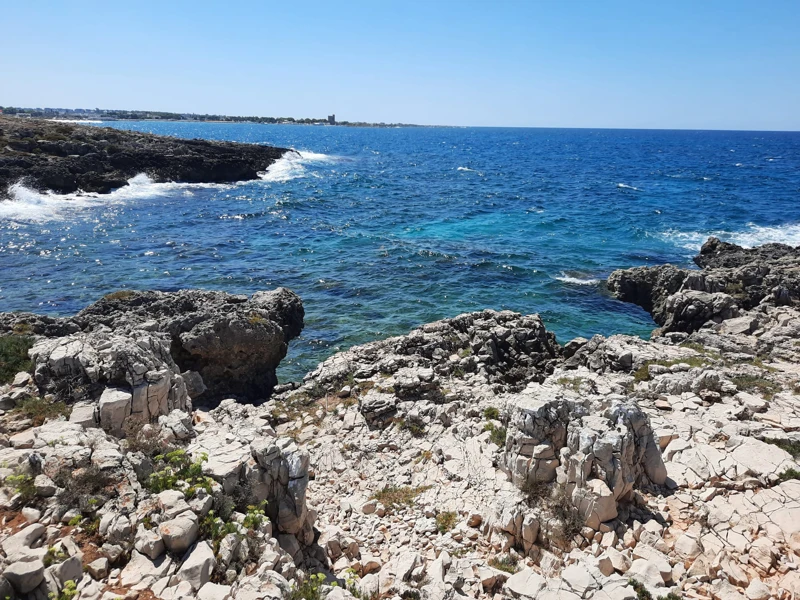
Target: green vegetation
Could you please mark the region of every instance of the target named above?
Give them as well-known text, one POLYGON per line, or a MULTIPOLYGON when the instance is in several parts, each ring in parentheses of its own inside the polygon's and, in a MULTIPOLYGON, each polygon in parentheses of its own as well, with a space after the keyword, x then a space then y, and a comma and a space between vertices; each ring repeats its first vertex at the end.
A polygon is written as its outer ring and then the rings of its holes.
MULTIPOLYGON (((635 579, 631 578, 628 581, 629 585, 633 588, 637 595, 637 600, 653 600, 652 596, 643 584, 635 579)), ((671 592, 664 596, 659 596, 657 600, 681 600, 681 596, 672 592, 671 592)))
POLYGON ((325 580, 325 576, 321 573, 317 573, 308 576, 297 586, 292 589, 287 600, 321 600, 322 596, 322 586, 325 580))
POLYGON ((428 487, 394 486, 385 486, 383 489, 375 493, 372 498, 377 500, 385 506, 387 510, 393 510, 405 506, 413 506, 418 495, 428 489, 428 487))
POLYGON ((552 491, 551 485, 543 481, 539 481, 531 478, 528 478, 521 487, 521 490, 525 496, 527 504, 530 506, 535 506, 539 504, 544 500, 548 498, 552 491))
POLYGON ((788 469, 779 475, 780 480, 785 482, 791 480, 800 480, 800 472, 796 469, 792 468, 788 468, 788 469))
POLYGON ((466 358, 472 355, 473 353, 473 349, 469 346, 465 348, 460 350, 459 350, 457 354, 458 354, 459 358, 466 358))
POLYGON ((518 568, 518 560, 510 555, 505 555, 499 558, 496 556, 491 558, 488 562, 489 566, 502 571, 513 574, 517 572, 518 568))
POLYGON ((505 446, 506 440, 507 432, 506 428, 501 426, 499 427, 494 424, 494 423, 490 422, 484 425, 484 431, 490 431, 490 441, 501 448, 505 446))
POLYGON ((62 549, 57 550, 54 546, 50 546, 42 560, 46 568, 54 564, 62 562, 69 558, 69 554, 62 549))
POLYGON ((687 364, 690 368, 710 366, 713 362, 712 358, 705 356, 690 356, 667 360, 659 360, 647 361, 633 373, 635 382, 650 381, 650 376, 648 367, 651 365, 660 365, 666 367, 671 367, 678 364, 687 364))
POLYGON ((488 420, 499 420, 500 412, 498 408, 494 407, 487 407, 483 413, 484 417, 488 420))
POLYGON ((427 462, 431 460, 433 455, 430 450, 424 450, 426 451, 421 451, 415 460, 415 463, 421 463, 427 462))
POLYGON ((266 519, 266 508, 267 502, 265 500, 257 505, 249 505, 247 508, 247 512, 242 524, 248 530, 259 530, 266 519))
POLYGON ((36 494, 34 483, 34 478, 28 474, 16 474, 5 477, 4 485, 14 490, 20 497, 23 504, 27 504, 32 501, 36 494))
POLYGON ((753 392, 761 394, 766 400, 771 400, 775 394, 782 389, 779 385, 769 380, 762 377, 749 375, 741 375, 732 378, 732 381, 738 389, 748 392, 753 392))
POLYGON ((46 421, 68 416, 70 411, 63 401, 52 402, 41 397, 25 399, 13 410, 32 420, 34 426, 40 426, 46 421))
POLYGON ((72 600, 77 597, 78 593, 76 583, 72 580, 67 580, 64 584, 64 586, 59 594, 52 592, 47 596, 52 600, 72 600))
POLYGON ((453 511, 444 511, 446 512, 441 512, 436 515, 436 522, 437 528, 440 533, 444 534, 453 529, 457 522, 457 513, 453 511))
POLYGON ((791 440, 774 439, 768 438, 763 440, 765 442, 776 446, 784 450, 790 454, 795 458, 800 457, 800 442, 791 440))
POLYGON ((68 525, 74 527, 78 526, 82 522, 84 518, 81 514, 77 514, 69 520, 68 525))
POLYGON ((400 419, 398 422, 398 428, 401 430, 408 430, 412 437, 419 438, 424 436, 426 429, 424 423, 416 419, 410 418, 405 419, 400 419))
POLYGON ((585 518, 575 506, 566 491, 566 488, 560 487, 554 497, 552 497, 549 507, 552 513, 563 525, 563 532, 565 540, 570 540, 580 533, 585 523, 585 518))
POLYGON ((263 316, 254 311, 249 314, 248 318, 248 322, 252 325, 258 325, 266 323, 268 321, 263 316))
POLYGON ((11 382, 16 374, 21 371, 30 372, 32 368, 32 364, 28 356, 28 351, 33 345, 33 339, 27 336, 15 335, 0 336, 0 384, 11 382))
POLYGON ((220 517, 216 515, 213 509, 200 521, 199 534, 200 538, 211 542, 215 556, 219 551, 220 543, 228 534, 238 534, 239 530, 235 523, 226 522, 220 517))
POLYGON ((199 487, 211 493, 213 480, 202 473, 202 464, 208 460, 207 455, 202 454, 198 460, 192 461, 185 449, 177 449, 162 455, 156 456, 155 460, 159 468, 150 477, 146 487, 153 493, 159 493, 165 490, 178 489, 177 483, 181 481, 185 482, 190 486, 183 491, 187 498, 192 498, 199 487))
POLYGON ((109 488, 113 482, 107 473, 93 465, 88 467, 74 471, 68 467, 59 471, 53 479, 56 485, 63 489, 58 498, 61 504, 80 509, 82 513, 92 513, 110 497, 109 488))
POLYGON ((556 383, 567 388, 571 389, 574 393, 579 393, 582 383, 586 380, 582 377, 561 377, 557 379, 556 383))
POLYGON ((122 300, 126 300, 134 296, 136 292, 133 290, 120 290, 105 295, 103 298, 110 301, 122 300))

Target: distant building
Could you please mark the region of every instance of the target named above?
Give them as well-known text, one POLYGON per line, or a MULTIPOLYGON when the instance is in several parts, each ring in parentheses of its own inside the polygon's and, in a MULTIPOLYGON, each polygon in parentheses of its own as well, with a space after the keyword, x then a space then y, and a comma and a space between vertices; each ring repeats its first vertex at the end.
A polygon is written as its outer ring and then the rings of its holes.
POLYGON ((335 125, 336 123, 335 114, 333 115, 329 115, 327 118, 329 124, 331 125, 335 125))

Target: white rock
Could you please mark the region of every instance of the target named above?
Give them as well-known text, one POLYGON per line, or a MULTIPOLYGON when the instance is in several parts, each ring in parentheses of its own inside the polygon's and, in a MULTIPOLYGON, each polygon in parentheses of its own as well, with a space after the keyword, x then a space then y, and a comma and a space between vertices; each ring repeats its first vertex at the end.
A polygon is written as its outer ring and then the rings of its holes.
POLYGON ((189 583, 193 590, 198 590, 209 582, 212 573, 217 563, 212 549, 210 545, 207 541, 200 542, 191 550, 181 566, 177 574, 178 578, 189 583))

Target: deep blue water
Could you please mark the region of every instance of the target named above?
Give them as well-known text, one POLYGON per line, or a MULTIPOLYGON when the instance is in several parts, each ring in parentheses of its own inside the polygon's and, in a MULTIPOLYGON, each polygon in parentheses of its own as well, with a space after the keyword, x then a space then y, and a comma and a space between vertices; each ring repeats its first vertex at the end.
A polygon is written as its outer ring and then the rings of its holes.
POLYGON ((283 380, 299 377, 326 356, 351 345, 405 332, 419 324, 481 308, 506 308, 525 313, 538 312, 562 343, 577 335, 624 333, 647 335, 654 324, 641 309, 612 300, 596 282, 615 268, 669 262, 687 264, 710 232, 748 246, 776 240, 800 245, 800 133, 451 128, 368 129, 279 125, 130 122, 109 125, 161 134, 275 144, 305 151, 275 165, 263 180, 227 186, 152 184, 140 176, 133 185, 105 197, 51 196, 17 188, 13 201, 0 203, 0 310, 26 310, 69 315, 109 291, 120 289, 203 287, 242 293, 284 285, 300 294, 306 306, 306 327, 280 371, 283 380))

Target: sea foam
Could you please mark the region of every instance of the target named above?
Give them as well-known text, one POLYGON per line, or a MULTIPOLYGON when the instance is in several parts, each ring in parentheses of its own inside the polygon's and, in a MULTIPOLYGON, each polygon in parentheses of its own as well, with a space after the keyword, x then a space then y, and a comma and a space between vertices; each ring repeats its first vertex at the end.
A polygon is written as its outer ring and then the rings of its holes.
POLYGON ((338 161, 338 157, 307 151, 292 150, 274 163, 265 171, 259 173, 259 177, 264 181, 278 183, 290 181, 297 178, 305 177, 307 173, 306 167, 316 164, 332 163, 338 161))
POLYGON ((583 285, 587 286, 599 284, 601 280, 596 278, 582 278, 569 275, 562 271, 560 275, 555 277, 556 280, 566 283, 577 285, 583 285))
POLYGON ((139 199, 171 195, 178 191, 191 194, 193 189, 231 187, 225 184, 183 183, 157 183, 144 173, 135 176, 129 180, 127 185, 106 194, 80 191, 68 194, 59 194, 52 192, 40 192, 27 187, 20 183, 13 184, 9 189, 10 199, 0 201, 0 218, 15 221, 23 221, 38 222, 61 219, 68 214, 95 207, 122 204, 139 199))
POLYGON ((704 242, 711 236, 745 247, 750 248, 769 243, 781 243, 796 246, 800 245, 800 223, 787 224, 776 226, 761 226, 751 223, 745 229, 738 231, 717 230, 711 231, 688 231, 670 230, 663 233, 661 237, 671 242, 679 247, 694 251, 698 251, 704 242))

